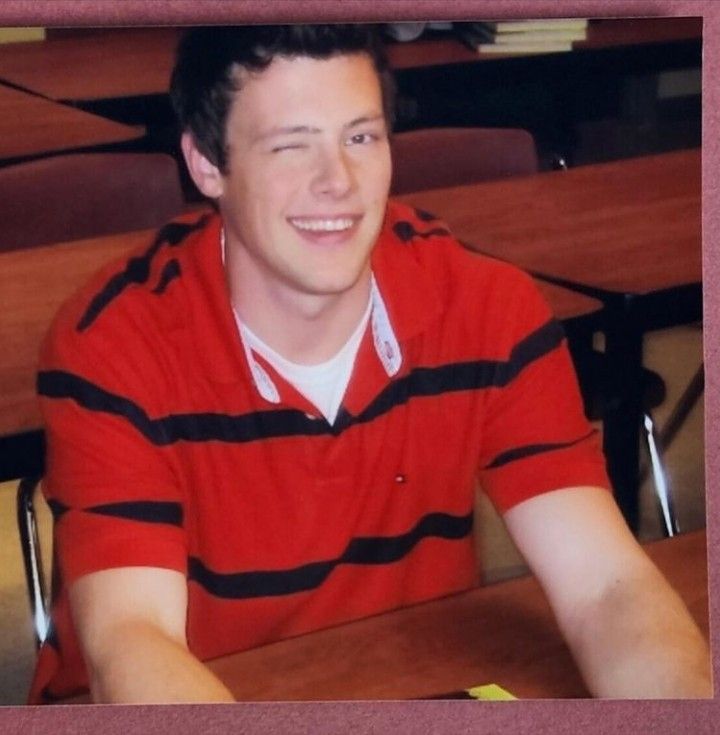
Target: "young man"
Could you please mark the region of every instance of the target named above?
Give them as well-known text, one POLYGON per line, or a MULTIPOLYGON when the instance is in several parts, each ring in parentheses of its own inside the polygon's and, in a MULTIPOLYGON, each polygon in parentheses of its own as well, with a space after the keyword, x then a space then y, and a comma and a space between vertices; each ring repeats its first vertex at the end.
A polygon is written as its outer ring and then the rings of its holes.
POLYGON ((56 516, 58 567, 52 634, 41 652, 32 701, 49 700, 89 685, 96 702, 229 701, 232 695, 200 661, 314 629, 466 589, 476 583, 472 536, 473 489, 477 479, 503 514, 511 533, 543 585, 590 689, 599 696, 710 696, 707 649, 685 609, 630 536, 612 500, 596 436, 585 420, 562 333, 527 276, 506 265, 466 253, 434 217, 387 201, 391 169, 388 141, 390 98, 385 62, 370 29, 356 26, 216 28, 189 34, 180 49, 171 92, 183 127, 182 147, 191 175, 201 192, 215 202, 219 213, 164 228, 147 252, 104 271, 61 311, 44 348, 38 384, 48 428, 47 494, 56 516))

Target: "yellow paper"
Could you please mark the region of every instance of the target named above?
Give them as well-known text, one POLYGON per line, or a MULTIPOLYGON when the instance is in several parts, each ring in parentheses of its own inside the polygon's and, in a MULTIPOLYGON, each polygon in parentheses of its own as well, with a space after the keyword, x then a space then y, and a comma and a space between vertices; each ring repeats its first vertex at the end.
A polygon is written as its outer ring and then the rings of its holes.
POLYGON ((6 43, 30 41, 43 40, 45 37, 45 28, 39 27, 2 27, 0 30, 0 43, 6 43))
POLYGON ((516 700, 517 698, 509 692, 496 684, 487 684, 473 687, 465 691, 472 697, 479 700, 490 701, 507 701, 516 700))

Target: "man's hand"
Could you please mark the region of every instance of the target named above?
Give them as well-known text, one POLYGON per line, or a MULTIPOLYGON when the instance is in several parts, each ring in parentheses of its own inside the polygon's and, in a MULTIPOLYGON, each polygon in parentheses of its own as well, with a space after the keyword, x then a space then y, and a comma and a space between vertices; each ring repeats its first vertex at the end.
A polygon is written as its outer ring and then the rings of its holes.
POLYGON ((712 697, 709 650, 700 632, 681 601, 630 533, 610 493, 598 488, 568 488, 544 494, 521 503, 504 514, 511 535, 545 590, 562 631, 590 690, 595 696, 639 698, 712 697))
POLYGON ((88 671, 93 702, 114 703, 232 702, 233 698, 228 689, 188 650, 185 633, 187 605, 187 583, 185 577, 177 571, 145 567, 127 567, 96 572, 82 577, 72 584, 69 591, 72 614, 88 671))

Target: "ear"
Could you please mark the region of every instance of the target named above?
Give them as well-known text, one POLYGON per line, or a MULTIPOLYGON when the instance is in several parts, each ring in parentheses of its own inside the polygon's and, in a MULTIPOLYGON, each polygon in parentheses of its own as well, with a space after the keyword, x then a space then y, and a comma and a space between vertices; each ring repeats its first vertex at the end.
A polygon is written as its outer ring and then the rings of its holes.
POLYGON ((200 192, 209 198, 216 199, 221 196, 224 190, 224 178, 217 166, 210 161, 198 148, 192 133, 185 131, 181 137, 181 148, 191 177, 200 192))

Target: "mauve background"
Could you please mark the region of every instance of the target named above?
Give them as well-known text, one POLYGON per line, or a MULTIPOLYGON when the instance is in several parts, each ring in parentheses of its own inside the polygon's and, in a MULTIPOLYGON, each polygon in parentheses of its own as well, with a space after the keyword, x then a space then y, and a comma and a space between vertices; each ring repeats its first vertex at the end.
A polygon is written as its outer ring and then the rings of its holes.
MULTIPOLYGON (((457 20, 474 18, 643 16, 704 16, 703 103, 703 249, 705 313, 706 390, 705 394, 707 502, 711 632, 711 647, 717 652, 719 632, 717 624, 720 580, 715 569, 720 545, 718 510, 713 491, 720 477, 720 456, 712 440, 718 430, 717 316, 720 298, 714 289, 720 268, 717 242, 720 196, 717 183, 718 139, 720 6, 713 0, 485 0, 215 0, 4 0, 0 8, 0 25, 118 25, 276 22, 416 20, 457 20)), ((531 732, 536 734, 630 732, 663 735, 716 733, 720 728, 720 708, 715 699, 704 701, 527 701, 515 703, 440 702, 338 703, 293 703, 132 707, 110 706, 1 708, 0 730, 5 733, 75 733, 98 732, 109 735, 124 735, 129 732, 215 735, 224 732, 324 733, 453 733, 531 732)), ((715 681, 720 667, 714 655, 715 681)))

